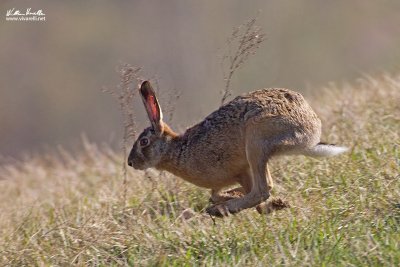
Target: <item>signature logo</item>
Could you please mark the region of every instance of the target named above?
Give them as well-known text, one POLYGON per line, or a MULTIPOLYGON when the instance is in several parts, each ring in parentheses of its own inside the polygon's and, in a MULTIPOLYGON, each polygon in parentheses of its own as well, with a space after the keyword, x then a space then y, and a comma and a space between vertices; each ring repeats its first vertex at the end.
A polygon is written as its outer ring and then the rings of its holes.
POLYGON ((6 20, 9 21, 45 21, 45 14, 42 9, 34 10, 31 9, 33 8, 28 8, 22 11, 19 9, 14 8, 7 10, 6 16, 6 20))

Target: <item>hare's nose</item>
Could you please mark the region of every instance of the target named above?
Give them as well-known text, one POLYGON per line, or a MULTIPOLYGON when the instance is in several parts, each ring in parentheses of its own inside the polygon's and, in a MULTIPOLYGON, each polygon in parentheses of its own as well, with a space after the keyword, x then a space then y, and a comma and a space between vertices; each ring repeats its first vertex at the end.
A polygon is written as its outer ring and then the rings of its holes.
POLYGON ((128 165, 131 167, 133 167, 133 164, 131 160, 128 160, 128 165))

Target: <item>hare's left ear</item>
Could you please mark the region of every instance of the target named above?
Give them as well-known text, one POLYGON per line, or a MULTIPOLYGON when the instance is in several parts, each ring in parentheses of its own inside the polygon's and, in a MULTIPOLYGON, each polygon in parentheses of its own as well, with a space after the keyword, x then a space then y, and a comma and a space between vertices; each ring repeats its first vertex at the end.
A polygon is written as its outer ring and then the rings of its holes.
POLYGON ((162 134, 163 130, 164 130, 163 121, 162 122, 163 115, 159 104, 154 91, 149 81, 145 81, 141 84, 140 91, 144 105, 146 109, 149 119, 155 132, 159 134, 162 134))

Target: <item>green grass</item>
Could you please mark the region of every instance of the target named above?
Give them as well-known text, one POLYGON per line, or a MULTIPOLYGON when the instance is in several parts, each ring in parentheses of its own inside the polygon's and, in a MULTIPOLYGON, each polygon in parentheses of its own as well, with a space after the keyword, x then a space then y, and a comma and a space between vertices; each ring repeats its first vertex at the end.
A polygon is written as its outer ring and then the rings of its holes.
POLYGON ((209 193, 206 189, 198 188, 170 175, 143 174, 130 169, 126 205, 123 199, 121 155, 85 141, 82 153, 71 155, 62 150, 46 155, 32 156, 25 160, 1 165, 0 174, 0 265, 21 266, 75 265, 118 266, 124 265, 177 266, 209 265, 230 266, 273 266, 278 265, 303 266, 400 266, 400 77, 385 76, 378 79, 367 78, 341 88, 330 87, 320 91, 318 96, 308 98, 323 121, 324 140, 350 146, 351 152, 334 158, 317 160, 300 156, 274 159, 271 164, 275 185, 273 195, 288 200, 293 207, 266 215, 259 215, 254 208, 226 218, 213 220, 203 212, 208 203, 209 193), (186 220, 180 215, 187 207, 194 211, 192 218, 186 220))

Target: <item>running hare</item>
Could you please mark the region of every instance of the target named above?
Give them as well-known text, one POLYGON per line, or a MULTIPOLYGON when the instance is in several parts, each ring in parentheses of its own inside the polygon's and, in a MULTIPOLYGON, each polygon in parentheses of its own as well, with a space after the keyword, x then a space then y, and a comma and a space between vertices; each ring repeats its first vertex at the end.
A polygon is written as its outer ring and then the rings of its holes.
POLYGON ((305 100, 299 93, 285 89, 272 88, 259 90, 239 96, 212 113, 201 122, 180 135, 174 132, 162 119, 162 112, 154 91, 149 82, 145 81, 141 85, 140 91, 151 125, 142 132, 134 144, 128 159, 128 164, 134 168, 143 170, 152 167, 161 170, 166 170, 196 185, 211 189, 211 200, 216 204, 206 208, 209 215, 222 216, 256 206, 269 198, 273 183, 267 164, 270 158, 277 155, 300 154, 311 156, 331 156, 344 152, 347 148, 320 143, 321 125, 320 120, 305 100), (226 192, 221 191, 224 187, 239 183, 242 187, 226 192))

